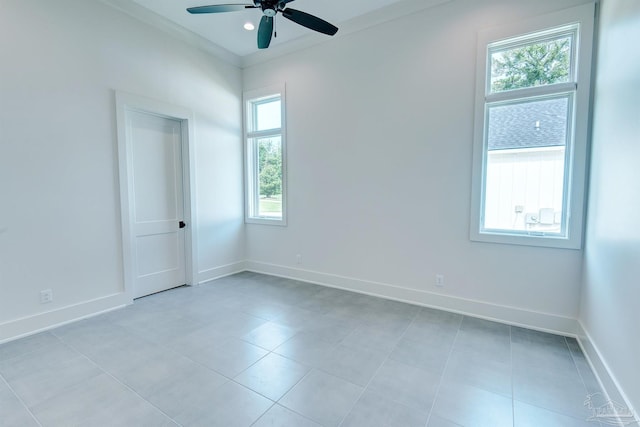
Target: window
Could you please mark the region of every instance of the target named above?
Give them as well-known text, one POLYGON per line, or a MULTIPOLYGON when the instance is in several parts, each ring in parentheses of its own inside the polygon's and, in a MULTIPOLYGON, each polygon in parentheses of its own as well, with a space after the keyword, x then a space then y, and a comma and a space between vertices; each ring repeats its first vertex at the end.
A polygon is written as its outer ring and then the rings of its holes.
POLYGON ((538 18, 511 28, 505 27, 484 32, 479 37, 478 69, 471 231, 471 239, 479 241, 577 249, 581 247, 587 152, 591 57, 594 5, 586 5, 538 18))
POLYGON ((279 87, 247 92, 244 97, 246 156, 246 221, 252 223, 286 225, 286 153, 284 117, 284 88, 279 87))

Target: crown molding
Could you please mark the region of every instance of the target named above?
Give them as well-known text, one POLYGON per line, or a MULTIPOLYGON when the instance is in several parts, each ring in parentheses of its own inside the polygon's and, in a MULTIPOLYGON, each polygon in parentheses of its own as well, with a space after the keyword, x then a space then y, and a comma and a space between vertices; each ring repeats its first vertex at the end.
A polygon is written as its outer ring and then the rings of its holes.
POLYGON ((237 67, 242 67, 242 62, 241 57, 229 51, 207 39, 168 19, 130 0, 97 0, 153 27, 177 39, 187 43, 208 53, 225 62, 237 67))

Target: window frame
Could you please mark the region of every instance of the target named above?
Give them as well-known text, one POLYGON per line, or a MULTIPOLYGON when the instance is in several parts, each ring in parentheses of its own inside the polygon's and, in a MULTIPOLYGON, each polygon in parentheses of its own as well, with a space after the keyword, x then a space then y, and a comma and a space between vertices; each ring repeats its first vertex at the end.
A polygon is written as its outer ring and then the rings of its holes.
POLYGON ((243 92, 244 150, 245 174, 245 223, 283 226, 287 226, 287 185, 286 114, 285 85, 281 84, 243 92), (281 137, 282 186, 281 190, 282 204, 282 217, 276 217, 260 216, 258 209, 259 204, 258 163, 257 147, 256 140, 269 137, 281 137), (257 121, 254 111, 254 106, 265 100, 276 98, 280 98, 281 106, 280 127, 266 130, 254 130, 257 121))
POLYGON ((585 211, 588 150, 589 146, 590 126, 592 51, 594 32, 595 2, 520 22, 482 31, 478 35, 476 90, 470 229, 471 241, 570 249, 580 249, 582 245, 585 211), (485 188, 487 167, 487 154, 488 112, 490 106, 508 102, 516 103, 556 96, 568 93, 573 94, 574 100, 567 115, 569 129, 572 133, 568 134, 565 150, 565 168, 562 228, 565 235, 553 233, 484 229, 485 188), (572 48, 573 63, 570 72, 570 82, 501 91, 491 93, 491 52, 533 43, 568 33, 573 25, 577 25, 572 48))

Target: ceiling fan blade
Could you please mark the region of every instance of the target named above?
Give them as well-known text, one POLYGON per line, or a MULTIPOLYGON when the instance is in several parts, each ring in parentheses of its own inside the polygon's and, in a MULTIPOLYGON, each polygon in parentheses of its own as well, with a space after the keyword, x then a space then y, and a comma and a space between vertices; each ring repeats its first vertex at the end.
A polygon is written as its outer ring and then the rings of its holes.
POLYGON ((287 8, 282 11, 282 15, 286 18, 298 24, 318 32, 332 36, 336 34, 338 30, 338 28, 328 22, 317 17, 301 11, 289 8, 287 8))
POLYGON ((263 16, 261 20, 260 25, 258 31, 258 36, 257 43, 259 49, 265 49, 269 47, 271 40, 273 32, 273 17, 263 16))
POLYGON ((231 4, 221 4, 217 5, 203 6, 187 8, 187 11, 192 14, 220 13, 229 12, 241 11, 246 9, 257 8, 253 5, 231 4))

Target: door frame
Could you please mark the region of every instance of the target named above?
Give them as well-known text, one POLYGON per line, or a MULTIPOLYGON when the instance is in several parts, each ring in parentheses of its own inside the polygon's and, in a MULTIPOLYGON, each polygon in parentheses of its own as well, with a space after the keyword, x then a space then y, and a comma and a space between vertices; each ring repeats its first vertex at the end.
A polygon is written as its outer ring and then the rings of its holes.
POLYGON ((116 113, 121 219, 123 257, 124 291, 129 301, 133 301, 135 281, 136 263, 135 240, 133 233, 134 216, 133 165, 133 151, 131 141, 131 133, 127 124, 128 112, 139 112, 175 120, 181 122, 182 140, 182 163, 184 207, 184 216, 187 226, 184 230, 185 238, 185 262, 186 284, 192 286, 198 276, 197 255, 197 225, 195 196, 196 192, 195 169, 194 119, 192 111, 186 108, 166 103, 142 96, 116 91, 115 95, 116 103, 116 113))

